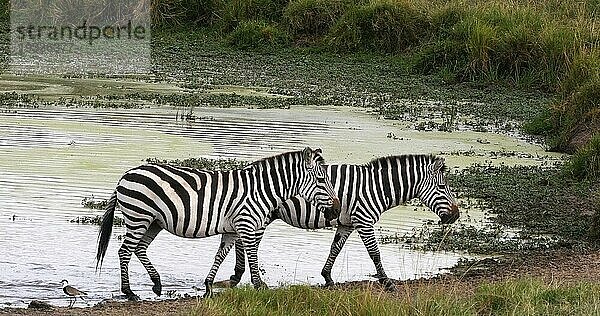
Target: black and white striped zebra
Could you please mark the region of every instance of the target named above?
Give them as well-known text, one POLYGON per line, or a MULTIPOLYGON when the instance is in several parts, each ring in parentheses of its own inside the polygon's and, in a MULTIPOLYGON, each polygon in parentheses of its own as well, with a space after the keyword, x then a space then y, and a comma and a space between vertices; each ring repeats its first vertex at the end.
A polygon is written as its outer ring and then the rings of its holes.
MULTIPOLYGON (((153 291, 160 296, 162 287, 159 275, 148 259, 146 249, 160 231, 165 230, 180 237, 199 238, 223 233, 225 244, 220 248, 230 248, 239 236, 247 253, 253 284, 257 287, 264 285, 260 277, 258 268, 257 247, 271 212, 292 196, 298 195, 323 207, 332 207, 339 203, 323 166, 324 161, 320 149, 314 151, 307 147, 302 151, 290 152, 257 161, 242 169, 227 171, 212 171, 156 164, 143 165, 129 170, 123 175, 110 199, 102 221, 98 245, 97 262, 100 266, 105 255, 110 237, 115 209, 117 205, 124 217, 126 233, 118 253, 121 271, 121 291, 131 300, 139 299, 129 287, 128 265, 133 251, 149 273, 154 284, 153 291)), ((211 296, 212 280, 208 280, 206 296, 211 296)), ((218 267, 216 263, 208 274, 214 276, 218 267)))
MULTIPOLYGON (((365 165, 328 165, 326 169, 341 202, 341 211, 338 218, 331 217, 300 197, 294 197, 286 201, 276 212, 278 218, 293 226, 306 229, 312 229, 337 226, 337 230, 326 262, 321 273, 325 280, 327 286, 332 285, 331 270, 336 259, 350 234, 357 230, 376 268, 378 280, 389 290, 394 289, 394 285, 388 278, 383 268, 373 226, 379 221, 381 214, 391 208, 417 197, 436 214, 440 217, 442 224, 451 224, 459 218, 459 209, 447 184, 445 175, 446 167, 443 158, 429 155, 403 155, 378 158, 365 165)), ((232 285, 238 284, 244 271, 244 259, 243 244, 236 242, 236 258, 235 273, 230 279, 232 285)))

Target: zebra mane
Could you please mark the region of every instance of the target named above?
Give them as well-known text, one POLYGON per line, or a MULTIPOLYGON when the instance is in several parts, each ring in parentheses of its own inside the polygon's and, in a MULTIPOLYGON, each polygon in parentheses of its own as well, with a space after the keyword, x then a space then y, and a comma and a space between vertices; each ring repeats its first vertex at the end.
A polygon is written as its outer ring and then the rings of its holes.
MULTIPOLYGON (((372 159, 372 160, 363 166, 371 167, 380 166, 384 162, 392 160, 409 161, 411 157, 423 158, 430 163, 432 163, 437 160, 443 159, 442 157, 438 157, 434 155, 430 154, 406 154, 402 155, 391 155, 372 159)), ((446 172, 448 167, 444 164, 441 171, 446 172)))
POLYGON ((302 154, 302 150, 298 150, 296 151, 292 151, 279 154, 272 156, 259 159, 252 162, 242 169, 247 169, 259 166, 263 164, 264 162, 275 159, 275 158, 285 156, 300 155, 302 154))

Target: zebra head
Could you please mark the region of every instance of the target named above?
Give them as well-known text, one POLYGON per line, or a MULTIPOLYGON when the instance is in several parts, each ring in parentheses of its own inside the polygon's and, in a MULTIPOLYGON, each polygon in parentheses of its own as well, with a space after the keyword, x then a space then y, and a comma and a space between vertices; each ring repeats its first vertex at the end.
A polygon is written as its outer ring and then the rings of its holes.
POLYGON ((322 151, 318 148, 313 150, 307 146, 302 152, 303 165, 305 169, 305 176, 299 185, 298 192, 300 196, 314 205, 321 210, 325 210, 326 216, 335 218, 339 215, 340 207, 340 202, 336 194, 332 184, 324 166, 325 161, 322 155, 322 151))
POLYGON ((443 158, 439 157, 434 157, 433 161, 426 166, 425 170, 425 174, 420 186, 419 195, 420 199, 436 214, 440 217, 442 224, 452 224, 459 218, 460 214, 457 204, 449 188, 445 174, 446 166, 443 158))

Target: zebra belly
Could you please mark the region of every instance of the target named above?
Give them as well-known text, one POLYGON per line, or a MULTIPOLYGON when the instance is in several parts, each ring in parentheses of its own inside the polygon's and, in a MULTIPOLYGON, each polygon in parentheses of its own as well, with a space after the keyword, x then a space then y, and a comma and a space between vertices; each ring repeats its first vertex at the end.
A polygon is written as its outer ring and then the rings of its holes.
POLYGON ((295 227, 307 229, 316 229, 328 227, 335 225, 335 220, 332 222, 327 221, 324 216, 324 213, 320 211, 313 205, 300 198, 293 198, 285 201, 279 209, 279 217, 288 224, 295 227))

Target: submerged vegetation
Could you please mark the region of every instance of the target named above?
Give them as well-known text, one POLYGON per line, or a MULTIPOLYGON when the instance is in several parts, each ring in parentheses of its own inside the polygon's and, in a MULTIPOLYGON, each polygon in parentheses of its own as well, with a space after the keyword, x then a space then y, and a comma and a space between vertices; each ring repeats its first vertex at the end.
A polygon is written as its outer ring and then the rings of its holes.
POLYGON ((200 157, 198 158, 189 158, 182 160, 177 159, 173 160, 164 160, 157 158, 147 158, 146 163, 163 164, 207 170, 231 170, 243 168, 249 164, 249 162, 241 160, 233 159, 216 159, 200 157))

